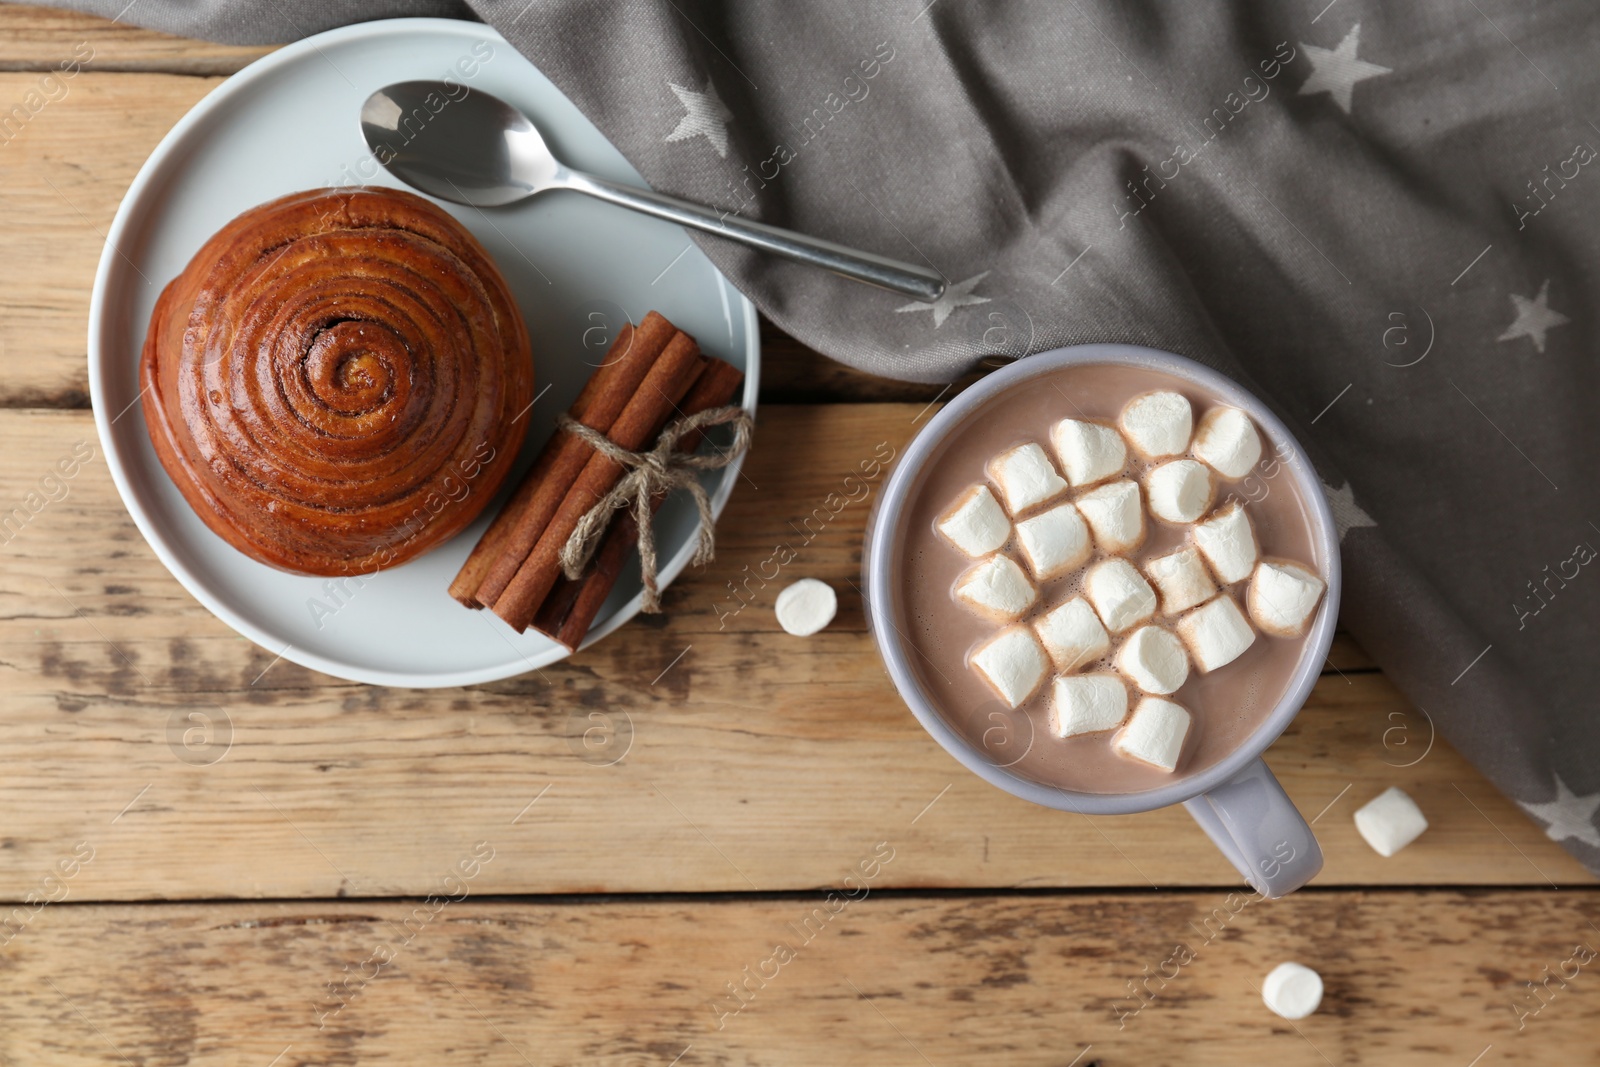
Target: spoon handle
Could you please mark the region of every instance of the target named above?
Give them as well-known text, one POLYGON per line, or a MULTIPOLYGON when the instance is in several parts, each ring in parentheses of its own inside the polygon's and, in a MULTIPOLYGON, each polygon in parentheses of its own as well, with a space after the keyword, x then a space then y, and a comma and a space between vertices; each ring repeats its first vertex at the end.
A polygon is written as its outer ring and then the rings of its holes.
POLYGON ((798 233, 655 192, 622 185, 579 172, 568 171, 551 184, 581 192, 616 205, 733 240, 794 260, 825 268, 837 274, 927 302, 939 300, 947 284, 939 272, 798 233))

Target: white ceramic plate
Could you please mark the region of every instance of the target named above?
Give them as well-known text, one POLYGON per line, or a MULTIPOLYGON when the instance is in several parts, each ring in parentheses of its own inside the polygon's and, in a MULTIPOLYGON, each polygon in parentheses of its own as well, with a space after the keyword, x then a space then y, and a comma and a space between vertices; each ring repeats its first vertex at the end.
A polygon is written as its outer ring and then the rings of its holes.
MULTIPOLYGON (((466 611, 447 596, 447 585, 489 521, 487 514, 449 543, 348 593, 256 563, 225 543, 196 517, 156 459, 138 402, 138 358, 156 296, 208 237, 244 210, 289 192, 330 185, 400 185, 374 162, 358 131, 359 106, 371 92, 391 82, 446 76, 509 101, 534 119, 558 157, 577 168, 642 187, 645 183, 623 157, 556 87, 489 27, 459 20, 405 19, 355 25, 308 38, 251 64, 204 99, 165 137, 135 179, 116 216, 97 272, 89 322, 89 375, 95 418, 113 478, 133 519, 162 562, 204 606, 269 653, 336 676, 366 683, 413 687, 465 685, 512 676, 562 659, 566 650, 538 634, 517 635, 487 612, 466 611)), ((522 464, 530 461, 591 372, 624 313, 635 322, 653 308, 696 337, 705 351, 745 369, 745 405, 754 410, 760 360, 755 310, 691 243, 681 228, 560 191, 491 211, 442 204, 488 248, 516 295, 534 340, 536 393, 522 464)), ((665 580, 678 575, 692 554, 693 507, 675 498, 657 516, 665 580)), ((590 643, 613 631, 639 611, 637 567, 618 584, 588 637, 590 643)), ((719 514, 738 476, 736 465, 707 479, 719 514)))

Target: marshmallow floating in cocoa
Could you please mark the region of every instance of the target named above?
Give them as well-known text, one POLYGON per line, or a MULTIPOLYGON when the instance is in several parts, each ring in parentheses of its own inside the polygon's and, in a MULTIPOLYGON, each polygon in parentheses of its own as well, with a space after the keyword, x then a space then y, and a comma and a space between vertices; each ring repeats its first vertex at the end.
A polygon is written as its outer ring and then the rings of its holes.
POLYGON ((1068 673, 1096 660, 1110 650, 1110 638, 1089 602, 1081 597, 1074 597, 1046 613, 1033 623, 1035 632, 1058 670, 1068 673))
POLYGON ((1016 527, 1019 545, 1036 579, 1046 581, 1076 569, 1088 561, 1092 551, 1089 529, 1078 509, 1071 502, 1064 502, 1029 518, 1018 521, 1016 527))
POLYGON ((1428 821, 1410 796, 1397 787, 1390 787, 1354 813, 1354 820, 1359 833, 1375 851, 1387 859, 1411 843, 1428 828, 1428 821))
POLYGON ((1259 553, 1251 522, 1241 503, 1236 501, 1193 526, 1194 541, 1222 584, 1232 584, 1249 577, 1256 564, 1259 553))
POLYGON ((1005 554, 996 554, 975 565, 962 575, 956 587, 956 597, 978 612, 1002 622, 1008 622, 1016 618, 1032 606, 1037 597, 1037 591, 1021 567, 1005 554))
POLYGON ((1108 554, 1116 555, 1131 551, 1143 542, 1146 532, 1144 512, 1137 483, 1129 480, 1119 480, 1089 491, 1076 499, 1076 505, 1093 533, 1097 544, 1108 554))
POLYGON ((1153 459, 1180 455, 1188 450, 1193 424, 1192 408, 1189 401, 1180 394, 1169 391, 1154 391, 1135 397, 1124 406, 1118 420, 1120 428, 1127 439, 1140 454, 1153 459))
POLYGON ((997 486, 1010 514, 1016 516, 1059 495, 1069 488, 1039 444, 1029 442, 1006 451, 995 457, 988 464, 988 473, 997 486))
POLYGON ((1063 738, 1115 729, 1127 717, 1129 702, 1128 692, 1121 678, 1109 672, 1083 675, 1058 677, 1054 680, 1050 716, 1050 727, 1055 736, 1063 738))
POLYGON ((1121 472, 1126 464, 1126 444, 1115 428, 1098 423, 1064 418, 1051 429, 1051 440, 1068 482, 1074 487, 1084 487, 1109 478, 1121 472))
POLYGON ((1113 658, 1117 669, 1144 692, 1162 696, 1175 692, 1189 677, 1189 660, 1182 643, 1169 631, 1159 625, 1147 625, 1134 630, 1113 658))
POLYGON ((1119 633, 1153 615, 1158 604, 1154 591, 1133 565, 1122 558, 1112 558, 1093 565, 1084 576, 1084 591, 1106 628, 1113 633, 1119 633))
POLYGON ((1030 697, 1044 678, 1049 665, 1044 651, 1028 626, 1016 626, 1002 631, 980 646, 972 655, 972 663, 979 673, 1013 709, 1030 697))
POLYGON ((1187 546, 1165 555, 1151 559, 1145 563, 1145 572, 1158 591, 1161 611, 1168 615, 1176 615, 1204 602, 1216 592, 1216 587, 1197 549, 1187 546))
POLYGON ((1276 1014, 1288 1020, 1301 1020, 1313 1014, 1320 1004, 1323 993, 1323 981, 1315 970, 1295 962, 1286 962, 1278 965, 1264 980, 1261 993, 1265 1005, 1276 1014))
POLYGON ((1252 645, 1256 636, 1255 631, 1232 597, 1224 593, 1180 618, 1175 628, 1184 642, 1193 661, 1203 673, 1209 673, 1234 661, 1252 645))
POLYGON ((1298 564, 1266 560, 1257 565, 1248 588, 1247 603, 1251 617, 1264 632, 1280 636, 1295 637, 1303 633, 1322 596, 1326 584, 1320 577, 1298 564))
POLYGON ((1159 697, 1145 697, 1139 703, 1127 723, 1113 739, 1113 749, 1123 755, 1157 767, 1170 773, 1176 769, 1190 725, 1190 714, 1179 703, 1159 697))
POLYGON ((1180 459, 1165 463, 1151 470, 1143 482, 1150 512, 1157 518, 1170 524, 1187 524, 1199 519, 1210 507, 1214 493, 1214 483, 1211 473, 1204 464, 1188 459, 1180 459))
POLYGON ((834 619, 837 608, 837 595, 830 585, 817 579, 805 578, 792 583, 780 592, 775 602, 775 613, 780 625, 787 633, 797 636, 811 636, 826 627, 834 619))
POLYGON ((1246 476, 1261 458, 1262 442, 1253 424, 1245 413, 1236 408, 1222 406, 1213 408, 1201 418, 1195 433, 1192 448, 1193 453, 1225 478, 1236 480, 1246 476))
POLYGON ((974 558, 983 557, 1002 548, 1011 535, 1011 525, 1004 511, 986 485, 977 485, 968 489, 937 522, 937 529, 963 553, 974 558))

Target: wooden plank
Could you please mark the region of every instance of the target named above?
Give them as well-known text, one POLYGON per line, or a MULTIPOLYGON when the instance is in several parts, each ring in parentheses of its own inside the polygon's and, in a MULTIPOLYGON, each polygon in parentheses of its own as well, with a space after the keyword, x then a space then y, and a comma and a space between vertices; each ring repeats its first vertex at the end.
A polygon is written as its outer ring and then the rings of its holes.
MULTIPOLYGON (((850 854, 921 813, 888 880, 898 886, 1150 886, 1234 884, 1236 876, 1180 810, 1093 821, 1018 802, 967 774, 923 733, 888 685, 864 626, 856 582, 867 499, 840 508, 806 544, 796 531, 867 457, 903 447, 921 410, 912 404, 764 408, 747 472, 720 527, 718 560, 669 589, 664 617, 643 620, 563 665, 496 685, 416 693, 345 684, 307 671, 239 638, 190 599, 144 545, 96 458, 4 546, 0 574, 0 698, 7 734, 0 751, 1 895, 17 899, 75 842, 91 834, 105 849, 79 884, 87 899, 421 894, 464 837, 500 830, 526 839, 487 875, 484 892, 779 890, 829 884, 850 854), (839 620, 813 640, 783 635, 770 610, 779 586, 804 574, 826 579, 842 594, 839 620), (186 765, 167 746, 168 721, 221 706, 233 719, 233 747, 215 766, 186 765), (582 742, 591 711, 606 714, 633 745, 614 767, 582 742), (775 581, 748 580, 781 542, 798 553, 775 581)), ((1588 881, 1586 873, 1442 742, 1426 747, 1427 724, 1378 673, 1327 674, 1306 710, 1268 756, 1307 815, 1333 805, 1317 826, 1330 857, 1323 884, 1535 884, 1588 881), (1355 837, 1351 810, 1392 783, 1413 793, 1434 825, 1417 845, 1386 861, 1355 837)), ((61 457, 96 439, 88 412, 0 411, 0 514, 24 502, 61 457)))
POLYGON ((230 46, 172 36, 143 29, 126 23, 48 7, 0 3, 0 71, 61 72, 63 63, 81 60, 85 69, 105 71, 156 71, 179 74, 227 75, 274 49, 270 46, 230 46))
MULTIPOLYGON (((1308 892, 1277 903, 1221 893, 943 898, 880 897, 860 878, 830 898, 589 903, 365 902, 46 907, 13 939, 0 972, 0 1054, 7 1062, 70 1065, 145 1063, 296 1065, 313 1063, 636 1064, 1103 1064, 1325 1067, 1329 1064, 1541 1064, 1591 1061, 1600 993, 1592 988, 1600 899, 1595 892, 1308 892), (1264 974, 1286 958, 1316 966, 1326 981, 1321 1010, 1292 1025, 1266 1011, 1257 992, 1264 974)), ((516 848, 493 834, 495 854, 477 880, 452 882, 455 895, 467 894, 516 848)), ((884 878, 903 860, 898 840, 884 841, 884 878)))

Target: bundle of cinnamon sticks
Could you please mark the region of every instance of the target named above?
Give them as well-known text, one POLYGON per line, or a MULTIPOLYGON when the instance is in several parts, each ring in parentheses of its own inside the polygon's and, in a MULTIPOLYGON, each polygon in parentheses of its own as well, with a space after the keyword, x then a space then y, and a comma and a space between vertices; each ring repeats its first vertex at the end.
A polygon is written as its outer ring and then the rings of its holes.
MULTIPOLYGON (((487 607, 520 633, 531 626, 567 647, 576 650, 614 586, 639 534, 630 514, 613 522, 583 575, 574 581, 563 576, 560 555, 582 516, 611 491, 623 474, 623 467, 570 432, 558 429, 467 559, 448 591, 468 608, 487 607)), ((743 373, 726 362, 703 356, 695 340, 653 310, 636 326, 625 324, 568 413, 571 419, 600 433, 625 450, 649 447, 672 417, 689 416, 731 403, 742 385, 743 373)), ((696 434, 681 441, 680 449, 691 452, 700 442, 696 434)))

